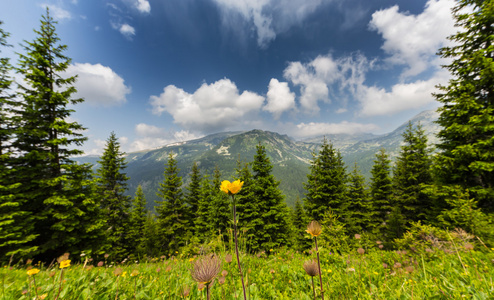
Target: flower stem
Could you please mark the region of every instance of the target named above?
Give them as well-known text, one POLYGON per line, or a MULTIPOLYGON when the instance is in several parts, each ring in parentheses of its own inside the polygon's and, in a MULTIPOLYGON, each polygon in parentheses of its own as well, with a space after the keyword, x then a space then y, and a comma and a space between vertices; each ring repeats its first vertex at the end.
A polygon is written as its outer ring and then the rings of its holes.
POLYGON ((234 229, 234 235, 235 247, 237 262, 241 279, 243 291, 244 299, 245 300, 247 299, 243 275, 240 263, 238 247, 237 232, 237 227, 236 212, 236 208, 234 195, 232 195, 233 207, 233 217, 234 225, 233 223, 234 229))
POLYGON ((316 300, 316 296, 314 284, 314 278, 315 277, 311 276, 312 282, 312 286, 313 292, 314 300, 316 300))
POLYGON ((324 292, 323 288, 322 277, 320 263, 319 253, 318 248, 317 241, 317 237, 314 237, 316 250, 317 256, 318 265, 319 275, 320 282, 321 294, 321 299, 324 300, 324 292))

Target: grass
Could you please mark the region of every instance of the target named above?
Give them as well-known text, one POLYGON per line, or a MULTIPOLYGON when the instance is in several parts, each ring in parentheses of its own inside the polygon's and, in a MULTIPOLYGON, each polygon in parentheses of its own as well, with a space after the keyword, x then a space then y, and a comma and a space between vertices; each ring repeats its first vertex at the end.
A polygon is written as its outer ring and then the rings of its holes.
MULTIPOLYGON (((356 251, 348 254, 335 254, 321 248, 320 255, 325 299, 490 299, 494 293, 494 251, 483 252, 463 249, 449 254, 442 251, 428 252, 422 254, 369 249, 362 255, 356 251)), ((74 264, 64 270, 62 288, 59 299, 205 299, 206 289, 198 290, 198 284, 191 278, 190 271, 194 257, 179 256, 165 259, 159 259, 138 263, 114 264, 110 262, 100 267, 92 266, 89 262, 74 264)), ((242 255, 242 260, 248 299, 313 299, 311 279, 304 271, 303 266, 304 261, 314 258, 314 254, 302 253, 282 249, 277 251, 255 255, 242 255)), ((36 293, 39 299, 54 299, 59 291, 61 270, 56 266, 51 266, 18 264, 14 266, 3 266, 0 272, 1 284, 0 299, 36 299, 36 293), (41 272, 30 276, 26 274, 29 267, 39 268, 41 272), (37 294, 33 283, 34 275, 37 288, 37 294)), ((211 299, 242 299, 242 288, 237 266, 233 261, 228 263, 223 260, 221 270, 226 272, 224 283, 220 284, 220 273, 211 288, 211 299)), ((316 293, 320 298, 320 289, 316 285, 316 293)))

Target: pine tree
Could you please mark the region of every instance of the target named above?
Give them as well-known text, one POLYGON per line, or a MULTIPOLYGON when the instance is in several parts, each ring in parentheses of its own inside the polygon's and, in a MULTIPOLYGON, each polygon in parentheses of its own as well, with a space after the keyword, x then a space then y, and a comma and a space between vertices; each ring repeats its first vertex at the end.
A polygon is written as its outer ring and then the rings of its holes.
MULTIPOLYGON (((0 57, 0 233, 0 261, 7 260, 11 255, 20 256, 27 256, 36 250, 36 246, 30 247, 28 243, 35 238, 34 228, 32 216, 29 211, 23 210, 23 199, 17 195, 16 191, 19 187, 20 183, 16 183, 13 176, 14 170, 11 163, 12 153, 16 150, 11 148, 11 142, 14 137, 15 123, 11 115, 11 106, 14 105, 13 96, 11 92, 11 86, 13 81, 9 74, 12 69, 9 59, 0 57)), ((5 32, 0 27, 0 47, 8 47, 7 40, 9 34, 5 32)), ((0 25, 4 24, 0 20, 0 25)))
POLYGON ((383 227, 391 210, 392 192, 392 180, 390 176, 390 162, 384 148, 381 148, 375 156, 374 164, 371 170, 371 190, 373 217, 375 227, 383 227))
POLYGON ((410 121, 406 130, 403 134, 404 144, 401 148, 400 154, 397 158, 393 173, 394 206, 399 207, 404 220, 408 225, 412 222, 423 221, 429 213, 430 202, 429 199, 423 191, 424 185, 432 184, 432 179, 430 171, 431 163, 427 146, 427 137, 420 124, 414 129, 410 121))
POLYGON ((191 169, 190 178, 190 182, 187 188, 188 193, 186 197, 186 202, 188 209, 188 221, 194 229, 196 226, 197 214, 199 206, 201 195, 201 177, 199 168, 196 162, 194 162, 191 169))
POLYGON ((312 240, 308 236, 306 231, 308 222, 310 222, 306 214, 302 204, 299 199, 297 199, 293 211, 292 216, 292 220, 294 247, 297 251, 303 251, 311 248, 312 244, 312 240))
POLYGON ((135 196, 132 201, 129 219, 130 226, 128 230, 128 239, 132 244, 132 249, 131 250, 136 256, 141 257, 146 254, 146 243, 145 228, 147 215, 148 211, 146 208, 146 201, 143 190, 141 185, 138 185, 136 191, 135 196))
POLYGON ((40 30, 35 30, 36 36, 32 42, 25 42, 24 48, 25 54, 21 54, 17 70, 23 77, 23 85, 19 85, 19 100, 13 107, 13 113, 18 122, 13 143, 17 154, 12 166, 15 171, 13 177, 20 185, 15 194, 24 199, 22 210, 28 211, 35 217, 34 226, 38 235, 31 245, 38 246, 39 258, 49 260, 67 251, 77 255, 82 249, 94 248, 101 237, 96 232, 99 223, 96 218, 97 204, 90 193, 94 190, 87 186, 91 165, 78 165, 71 158, 84 153, 75 146, 81 146, 86 139, 81 132, 85 129, 79 123, 66 121, 74 111, 66 106, 82 103, 83 99, 73 99, 75 77, 65 78, 61 75, 67 68, 72 60, 63 54, 68 46, 60 44, 55 28, 56 23, 51 17, 47 8, 46 15, 42 16, 40 30))
POLYGON ((355 234, 370 230, 373 228, 372 223, 372 204, 370 200, 369 193, 366 187, 365 179, 360 172, 356 163, 355 164, 353 170, 349 175, 348 186, 348 197, 349 201, 348 210, 349 214, 347 228, 348 234, 355 234))
POLYGON ((273 167, 266 153, 265 147, 260 144, 256 147, 257 151, 252 164, 254 185, 254 196, 260 205, 260 210, 261 218, 263 223, 261 228, 256 233, 260 239, 260 248, 266 250, 276 248, 287 244, 290 235, 289 228, 289 214, 284 200, 284 196, 279 188, 279 183, 271 173, 273 167))
POLYGON ((190 230, 194 229, 187 222, 187 216, 188 210, 182 192, 182 177, 178 176, 179 170, 173 152, 170 152, 165 167, 163 184, 161 182, 157 195, 162 199, 156 202, 158 204, 156 208, 158 225, 161 238, 160 248, 161 252, 171 254, 183 247, 190 235, 190 230))
POLYGON ((248 163, 244 163, 238 159, 236 172, 237 178, 244 183, 240 192, 236 195, 237 203, 238 222, 239 230, 245 238, 248 252, 257 252, 261 250, 261 237, 257 235, 257 231, 262 229, 263 223, 260 208, 260 199, 256 198, 254 193, 255 183, 248 163))
POLYGON ((229 228, 231 228, 231 218, 230 201, 228 195, 220 191, 221 179, 221 173, 217 165, 214 171, 213 178, 213 182, 211 194, 211 199, 209 215, 209 228, 211 233, 214 234, 217 232, 226 233, 229 228))
POLYGON ((437 156, 436 168, 440 185, 452 188, 458 185, 468 190, 472 198, 478 201, 478 207, 488 213, 494 213, 494 75, 492 71, 494 64, 494 56, 492 36, 494 35, 494 9, 491 1, 467 0, 459 0, 453 10, 453 15, 460 30, 449 38, 455 44, 451 46, 442 48, 439 53, 443 58, 450 59, 451 63, 446 66, 453 77, 446 86, 440 86, 441 92, 435 95, 437 101, 443 104, 438 110, 440 114, 437 123, 442 127, 438 134, 440 141, 437 146, 440 151, 437 156))
POLYGON ((313 220, 322 220, 327 211, 332 210, 341 219, 345 222, 348 214, 347 187, 347 175, 345 166, 340 152, 333 148, 333 144, 324 139, 318 154, 313 154, 314 157, 311 163, 310 172, 307 176, 308 180, 304 185, 307 192, 304 204, 309 217, 313 220))
POLYGON ((100 204, 106 225, 106 234, 109 251, 114 259, 123 259, 128 253, 130 245, 128 244, 129 238, 127 235, 129 222, 130 197, 125 194, 127 190, 127 182, 129 178, 124 172, 126 165, 124 153, 120 151, 120 144, 114 132, 111 132, 106 144, 103 154, 98 162, 99 166, 96 173, 98 177, 96 181, 99 189, 101 199, 100 204))

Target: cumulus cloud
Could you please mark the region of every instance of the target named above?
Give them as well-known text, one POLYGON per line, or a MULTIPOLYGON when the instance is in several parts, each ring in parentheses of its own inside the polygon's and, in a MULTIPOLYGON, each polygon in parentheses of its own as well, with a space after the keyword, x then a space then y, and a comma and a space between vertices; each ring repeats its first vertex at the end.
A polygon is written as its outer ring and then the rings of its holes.
POLYGON ((264 49, 271 41, 275 39, 277 34, 286 30, 294 25, 299 24, 317 9, 322 4, 326 2, 331 2, 331 0, 258 0, 254 1, 250 0, 214 0, 220 9, 224 24, 229 27, 238 23, 238 14, 248 23, 252 25, 257 34, 257 44, 264 49))
POLYGON ((78 90, 75 96, 83 98, 89 103, 93 105, 104 106, 112 106, 122 104, 126 102, 126 95, 131 92, 131 88, 125 85, 124 79, 117 74, 109 67, 104 66, 100 64, 76 63, 68 67, 65 74, 67 76, 78 76, 75 86, 78 90))
POLYGON ((384 42, 382 49, 391 56, 387 59, 391 64, 406 65, 407 69, 402 75, 403 78, 417 75, 427 70, 432 60, 436 59, 435 54, 440 47, 444 45, 446 38, 456 32, 453 19, 451 15, 451 9, 455 4, 455 0, 429 0, 423 12, 418 15, 411 15, 405 12, 400 12, 398 6, 394 6, 386 9, 377 11, 372 15, 372 19, 369 24, 369 28, 376 31, 383 36, 384 42))
POLYGON ((140 123, 135 126, 135 131, 138 138, 131 143, 129 149, 130 152, 145 150, 160 147, 177 142, 187 141, 199 138, 200 136, 185 130, 177 131, 167 131, 163 128, 158 127, 153 125, 149 125, 144 123, 140 123))
POLYGON ((153 108, 153 113, 159 115, 166 112, 173 116, 175 123, 180 125, 184 128, 197 132, 211 132, 220 131, 250 120, 253 114, 257 114, 264 102, 264 97, 252 92, 247 91, 239 92, 235 84, 228 79, 223 79, 211 84, 205 83, 192 94, 185 92, 184 90, 172 85, 165 87, 163 92, 158 96, 150 96, 150 102, 153 108))
POLYGON ((267 95, 267 104, 262 109, 272 113, 274 118, 278 120, 283 112, 290 110, 295 108, 295 93, 291 92, 287 82, 280 82, 276 79, 272 78, 269 83, 267 95))
POLYGON ((344 99, 341 96, 345 90, 353 93, 357 90, 359 85, 362 85, 365 79, 365 73, 372 64, 363 55, 357 54, 356 55, 335 59, 330 55, 316 57, 314 60, 304 64, 300 62, 291 62, 284 71, 284 77, 290 81, 294 86, 300 86, 300 105, 303 111, 314 114, 320 111, 319 103, 320 101, 328 103, 331 99, 332 94, 333 98, 344 99))
POLYGON ((137 0, 135 3, 135 7, 142 13, 150 13, 151 9, 150 3, 146 0, 137 0))
POLYGON ((135 28, 130 25, 125 23, 120 25, 118 31, 127 38, 131 39, 135 34, 135 28))
POLYGON ((54 19, 59 21, 66 20, 70 20, 72 17, 71 13, 68 11, 56 5, 42 4, 41 6, 45 8, 48 8, 51 14, 54 19))
POLYGON ((353 134, 358 133, 371 132, 379 128, 374 124, 366 124, 344 121, 338 123, 316 123, 312 122, 308 123, 301 123, 297 125, 293 133, 293 137, 308 137, 319 136, 329 134, 353 134))
POLYGON ((361 106, 360 115, 367 116, 388 115, 410 109, 414 109, 426 106, 435 100, 431 93, 438 92, 435 85, 440 84, 446 84, 450 74, 445 71, 439 71, 434 76, 427 80, 420 80, 410 83, 399 83, 392 86, 390 90, 373 86, 361 86, 358 96, 361 106))

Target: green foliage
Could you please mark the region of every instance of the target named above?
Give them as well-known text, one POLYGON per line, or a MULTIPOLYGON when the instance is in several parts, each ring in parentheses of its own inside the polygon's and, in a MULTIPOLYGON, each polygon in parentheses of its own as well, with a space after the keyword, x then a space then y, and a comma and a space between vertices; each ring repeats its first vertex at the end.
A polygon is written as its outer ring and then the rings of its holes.
POLYGON ((348 213, 349 215, 347 223, 349 234, 359 234, 365 231, 369 231, 373 228, 372 223, 373 221, 371 217, 372 213, 372 205, 368 190, 367 190, 364 177, 359 171, 356 162, 353 169, 349 175, 348 184, 348 213))
POLYGON ((442 196, 444 197, 444 201, 449 205, 449 208, 444 210, 437 216, 438 224, 440 226, 451 230, 455 228, 460 228, 483 239, 487 244, 494 245, 494 225, 492 221, 492 217, 484 213, 481 209, 477 208, 477 201, 470 197, 468 190, 464 191, 461 187, 458 186, 454 187, 443 187, 442 196))
POLYGON ((177 167, 173 152, 170 152, 165 167, 163 184, 161 182, 158 194, 161 198, 156 208, 159 230, 161 252, 170 254, 176 251, 185 245, 187 240, 191 235, 190 230, 194 228, 188 224, 187 214, 188 210, 183 197, 182 188, 182 178, 178 176, 179 169, 177 167))
POLYGON ((212 236, 216 236, 218 232, 218 234, 222 236, 226 234, 232 223, 231 221, 232 217, 230 207, 230 200, 228 196, 224 193, 220 191, 221 179, 221 173, 219 168, 215 168, 213 176, 213 180, 212 189, 210 192, 210 200, 208 220, 208 227, 209 231, 212 236))
POLYGON ((303 251, 308 249, 312 246, 312 242, 308 235, 306 231, 308 222, 310 222, 300 201, 298 199, 295 203, 295 207, 292 211, 292 222, 294 247, 293 248, 298 251, 303 251))
POLYGON ((347 172, 340 152, 333 148, 333 145, 324 139, 318 154, 313 154, 314 157, 311 163, 310 172, 307 176, 307 183, 304 185, 307 193, 304 202, 305 208, 309 217, 314 220, 321 220, 326 212, 330 209, 344 220, 348 218, 347 172))
POLYGON ((188 220, 189 224, 194 224, 191 226, 196 227, 195 224, 197 219, 196 216, 199 206, 200 199, 201 195, 201 177, 200 170, 198 166, 197 162, 193 162, 192 167, 189 178, 191 179, 187 187, 188 192, 185 198, 186 203, 188 208, 188 220))
POLYGON ((146 254, 146 238, 148 238, 145 233, 146 225, 146 220, 148 212, 146 208, 146 200, 141 186, 139 185, 136 191, 135 197, 133 198, 129 217, 128 240, 132 242, 132 247, 131 251, 134 256, 141 257, 146 254))
POLYGON ((340 217, 331 210, 328 210, 325 214, 320 222, 323 229, 322 234, 318 237, 318 241, 320 241, 320 247, 329 249, 330 252, 347 253, 350 251, 350 236, 349 236, 345 225, 340 219, 340 217))
POLYGON ((453 15, 456 21, 456 25, 461 29, 449 38, 454 42, 452 46, 442 48, 439 53, 442 57, 450 59, 451 63, 446 66, 453 77, 446 86, 440 86, 440 92, 434 96, 443 105, 437 110, 441 113, 438 122, 442 127, 438 135, 441 140, 437 146, 439 150, 436 166, 440 185, 458 185, 465 189, 478 201, 479 207, 487 213, 494 213, 494 81, 494 63, 492 38, 494 31, 492 25, 494 17, 494 8, 491 1, 459 0, 453 10, 453 15))
POLYGON ((423 186, 428 185, 432 183, 432 177, 430 172, 431 162, 427 145, 427 137, 419 124, 415 129, 410 122, 406 130, 403 134, 404 142, 393 171, 394 206, 399 208, 402 216, 404 225, 426 219, 429 214, 430 200, 423 191, 423 186))
POLYGON ((125 194, 127 187, 128 178, 124 172, 126 165, 124 154, 120 150, 120 144, 114 132, 112 132, 107 140, 106 146, 99 162, 99 167, 96 172, 98 177, 96 180, 100 197, 100 204, 106 228, 105 228, 107 240, 107 252, 111 253, 113 258, 121 260, 127 255, 130 249, 128 232, 130 223, 129 224, 130 197, 125 194))
POLYGON ((84 99, 73 99, 75 77, 62 78, 62 74, 72 61, 62 53, 66 50, 66 45, 60 45, 55 28, 56 22, 52 19, 47 9, 46 15, 42 16, 40 29, 35 31, 36 36, 32 42, 24 42, 24 54, 20 54, 19 66, 15 69, 23 78, 23 84, 19 86, 18 96, 9 107, 15 129, 11 146, 17 155, 9 158, 11 183, 15 185, 16 202, 14 215, 29 223, 13 225, 22 227, 26 238, 30 239, 29 246, 42 259, 50 260, 69 250, 75 254, 83 249, 97 248, 101 235, 96 233, 101 226, 97 204, 93 197, 93 189, 90 182, 90 166, 85 164, 79 165, 72 160, 73 156, 83 154, 75 147, 81 145, 86 139, 81 132, 85 129, 76 122, 67 122, 73 110, 66 107, 82 102, 84 99))
POLYGON ((253 175, 253 192, 259 206, 260 218, 262 225, 255 233, 260 242, 260 248, 266 250, 279 247, 287 244, 290 235, 289 228, 289 216, 287 207, 284 201, 284 196, 278 188, 279 183, 271 173, 273 167, 266 153, 265 147, 260 144, 257 147, 257 152, 252 163, 253 175))
POLYGON ((371 192, 373 212, 372 217, 375 227, 383 229, 388 214, 391 210, 392 185, 392 181, 390 175, 390 161, 383 147, 375 156, 374 164, 371 170, 372 177, 371 178, 371 192))

